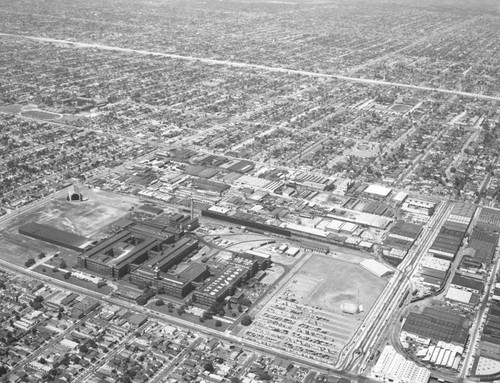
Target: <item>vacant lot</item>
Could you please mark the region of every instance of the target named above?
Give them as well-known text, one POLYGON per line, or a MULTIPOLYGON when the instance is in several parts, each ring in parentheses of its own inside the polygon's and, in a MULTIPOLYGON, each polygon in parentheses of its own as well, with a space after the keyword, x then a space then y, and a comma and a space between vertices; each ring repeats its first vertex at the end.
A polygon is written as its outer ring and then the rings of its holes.
MULTIPOLYGON (((127 214, 131 207, 139 205, 139 201, 133 198, 100 191, 94 191, 83 188, 82 192, 88 200, 81 202, 68 202, 65 196, 53 199, 47 197, 46 201, 41 206, 14 216, 2 224, 0 228, 0 246, 2 247, 1 258, 20 265, 30 258, 35 258, 41 252, 48 254, 61 249, 57 246, 22 235, 18 233, 18 227, 29 222, 36 222, 50 225, 69 232, 97 239, 105 232, 113 222, 127 214)), ((63 250, 63 252, 73 253, 71 251, 63 250)))

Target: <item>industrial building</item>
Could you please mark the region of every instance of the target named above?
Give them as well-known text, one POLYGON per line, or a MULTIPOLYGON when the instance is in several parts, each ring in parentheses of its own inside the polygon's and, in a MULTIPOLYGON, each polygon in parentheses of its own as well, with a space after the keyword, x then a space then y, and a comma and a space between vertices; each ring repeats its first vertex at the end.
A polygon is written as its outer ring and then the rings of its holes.
POLYGON ((482 207, 478 219, 478 225, 486 229, 497 232, 500 232, 500 210, 490 208, 486 208, 482 207))
POLYGON ((224 298, 234 292, 238 285, 252 276, 249 269, 244 266, 229 265, 213 279, 209 280, 198 289, 195 292, 193 297, 196 303, 205 306, 209 307, 213 305, 217 302, 221 302, 224 298))
POLYGON ((392 189, 380 185, 370 184, 362 193, 362 194, 370 198, 377 199, 382 199, 387 197, 392 191, 392 189))
POLYGON ((147 284, 157 289, 162 288, 166 293, 174 296, 183 298, 195 288, 193 283, 203 279, 209 276, 208 266, 195 263, 191 264, 184 272, 174 275, 165 272, 174 265, 180 262, 187 256, 198 248, 198 241, 190 238, 184 238, 179 241, 171 245, 163 246, 163 251, 156 253, 152 252, 150 259, 130 273, 130 282, 136 284, 147 284))
POLYGON ((459 268, 472 271, 484 270, 491 264, 499 239, 499 234, 483 227, 476 226, 470 236, 467 249, 465 249, 463 257, 459 268))
POLYGON ((130 272, 133 265, 138 265, 148 260, 152 252, 160 252, 170 243, 174 242, 174 236, 149 229, 141 225, 135 225, 127 229, 122 231, 109 238, 102 241, 90 249, 83 252, 78 258, 78 265, 94 272, 116 278, 121 278, 130 272))
POLYGON ((432 245, 429 252, 440 258, 452 260, 455 256, 462 243, 463 239, 476 210, 476 206, 463 203, 456 203, 453 208, 446 222, 441 228, 439 233, 432 245))
POLYGON ((428 216, 432 215, 436 205, 434 202, 428 201, 412 198, 407 198, 402 205, 402 209, 406 211, 411 213, 423 215, 428 216))
POLYGON ((430 376, 430 371, 425 368, 419 366, 415 363, 409 360, 406 360, 404 356, 400 355, 392 346, 385 346, 377 362, 373 368, 371 375, 376 379, 384 382, 403 383, 428 383, 430 376))
POLYGON ((381 263, 375 260, 371 259, 368 259, 361 262, 360 263, 361 266, 372 273, 378 276, 379 277, 383 277, 385 276, 393 273, 393 270, 381 263))
POLYGON ((39 240, 77 251, 81 251, 91 245, 93 241, 88 238, 58 229, 52 226, 38 223, 28 223, 18 228, 19 233, 39 240))
POLYGON ((397 220, 394 224, 389 231, 388 235, 384 243, 387 246, 396 248, 408 251, 411 247, 420 234, 422 229, 421 225, 410 223, 401 220, 397 220))
POLYGON ((464 347, 468 338, 468 328, 467 319, 459 312, 452 310, 448 310, 441 308, 426 307, 422 313, 411 312, 406 319, 402 327, 401 337, 415 340, 417 342, 421 343, 423 342, 436 344, 440 341, 464 347))
POLYGON ((457 273, 454 276, 450 285, 452 287, 460 290, 467 291, 474 294, 482 294, 484 287, 484 282, 461 275, 457 273))

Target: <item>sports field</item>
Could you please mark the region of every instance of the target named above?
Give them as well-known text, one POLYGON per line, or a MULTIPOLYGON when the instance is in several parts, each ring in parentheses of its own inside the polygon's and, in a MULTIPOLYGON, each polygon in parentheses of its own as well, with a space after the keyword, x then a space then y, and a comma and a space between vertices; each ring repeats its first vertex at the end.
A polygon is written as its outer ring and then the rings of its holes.
POLYGON ((387 283, 387 280, 376 276, 360 266, 355 264, 321 256, 315 256, 310 259, 299 271, 295 276, 296 284, 300 284, 302 280, 307 281, 313 280, 317 282, 312 289, 302 289, 304 302, 308 302, 310 305, 317 306, 324 310, 335 312, 341 312, 340 305, 343 303, 358 303, 362 305, 365 312, 359 315, 363 316, 369 311, 387 283))
POLYGON ((308 259, 281 289, 265 305, 255 316, 253 324, 248 328, 244 329, 240 335, 264 345, 281 349, 328 364, 336 363, 342 349, 352 336, 385 287, 387 280, 374 275, 355 263, 340 260, 327 256, 315 255, 308 259), (348 304, 351 308, 363 307, 362 312, 343 313, 342 306, 348 304))

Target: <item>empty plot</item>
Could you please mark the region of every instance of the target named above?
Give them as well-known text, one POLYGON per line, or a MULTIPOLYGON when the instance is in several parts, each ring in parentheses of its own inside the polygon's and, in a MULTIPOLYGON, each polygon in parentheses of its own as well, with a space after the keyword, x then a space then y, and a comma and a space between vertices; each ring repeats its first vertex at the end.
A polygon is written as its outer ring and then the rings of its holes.
MULTIPOLYGON (((132 197, 120 196, 110 193, 99 191, 87 191, 88 200, 83 202, 70 202, 66 200, 66 196, 54 199, 48 197, 43 205, 27 212, 16 215, 2 224, 0 236, 0 246, 2 247, 1 258, 20 265, 30 258, 35 258, 41 252, 48 253, 58 250, 59 247, 26 236, 18 233, 18 227, 30 222, 36 222, 53 226, 59 229, 94 239, 107 230, 110 224, 122 217, 129 211, 130 207, 139 205, 140 201, 132 197)), ((66 253, 74 254, 66 249, 66 253)))

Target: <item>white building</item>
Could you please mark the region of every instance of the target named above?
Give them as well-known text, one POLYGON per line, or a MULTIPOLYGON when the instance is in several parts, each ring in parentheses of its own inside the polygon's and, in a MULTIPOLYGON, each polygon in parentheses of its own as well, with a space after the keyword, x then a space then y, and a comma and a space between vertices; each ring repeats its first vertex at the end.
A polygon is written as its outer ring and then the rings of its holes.
POLYGON ((430 371, 425 368, 419 366, 413 362, 405 359, 402 355, 398 354, 392 346, 385 346, 376 364, 373 368, 371 373, 372 377, 380 381, 386 382, 403 383, 428 383, 430 376, 430 371))

